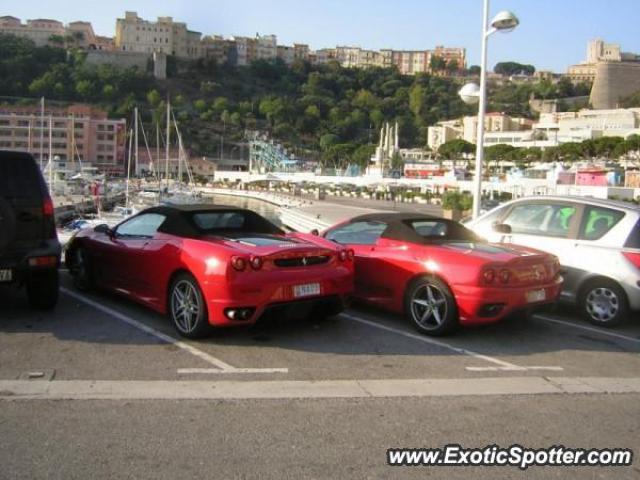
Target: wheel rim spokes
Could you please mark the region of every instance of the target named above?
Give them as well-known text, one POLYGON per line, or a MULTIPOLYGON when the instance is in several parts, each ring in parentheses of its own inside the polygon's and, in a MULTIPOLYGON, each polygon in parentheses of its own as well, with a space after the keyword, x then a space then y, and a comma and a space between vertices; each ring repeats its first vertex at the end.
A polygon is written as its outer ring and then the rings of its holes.
POLYGON ((196 325, 199 317, 201 305, 197 293, 193 284, 184 280, 177 283, 174 287, 171 299, 171 305, 172 315, 176 324, 180 330, 187 333, 192 331, 196 325))
POLYGON ((430 329, 436 328, 442 324, 447 314, 447 307, 446 298, 443 292, 437 287, 431 284, 427 284, 418 288, 413 295, 411 303, 411 312, 414 319, 419 325, 425 328, 430 329))
POLYGON ((607 288, 596 288, 589 292, 586 301, 586 308, 589 314, 594 320, 604 322, 609 321, 617 315, 620 306, 618 296, 611 290, 607 288))

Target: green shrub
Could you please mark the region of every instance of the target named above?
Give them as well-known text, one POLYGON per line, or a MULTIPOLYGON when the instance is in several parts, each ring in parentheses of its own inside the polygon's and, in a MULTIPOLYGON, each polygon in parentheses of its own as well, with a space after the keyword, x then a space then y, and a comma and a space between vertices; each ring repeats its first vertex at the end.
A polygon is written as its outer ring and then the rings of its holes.
POLYGON ((462 193, 453 191, 447 191, 442 197, 442 203, 443 209, 448 210, 459 210, 463 211, 471 209, 473 204, 473 199, 472 195, 466 193, 462 193))

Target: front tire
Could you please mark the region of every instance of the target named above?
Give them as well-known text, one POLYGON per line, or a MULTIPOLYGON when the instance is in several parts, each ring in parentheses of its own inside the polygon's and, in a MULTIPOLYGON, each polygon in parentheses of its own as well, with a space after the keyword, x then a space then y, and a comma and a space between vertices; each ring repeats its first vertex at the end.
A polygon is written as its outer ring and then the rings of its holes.
POLYGON ((605 327, 611 327, 616 326, 622 323, 626 320, 629 308, 626 295, 624 291, 616 282, 604 278, 591 281, 582 289, 579 299, 579 306, 582 315, 586 320, 594 325, 605 327))
POLYGON ((30 307, 39 310, 51 310, 57 305, 59 294, 59 275, 57 270, 36 271, 31 273, 31 277, 26 282, 27 299, 30 307))
POLYGON ((169 289, 168 306, 168 312, 174 326, 180 335, 187 338, 194 339, 202 338, 210 335, 212 329, 208 321, 208 313, 206 303, 196 279, 190 274, 186 273, 180 273, 173 281, 169 289))
POLYGON ((457 329, 459 325, 457 306, 455 299, 448 286, 441 280, 435 277, 422 277, 411 282, 407 288, 405 296, 405 314, 419 332, 433 336, 441 336, 451 333, 457 329))
POLYGON ((95 286, 92 267, 90 260, 86 251, 82 248, 77 248, 72 252, 73 259, 69 269, 71 273, 75 287, 82 291, 91 291, 95 286))

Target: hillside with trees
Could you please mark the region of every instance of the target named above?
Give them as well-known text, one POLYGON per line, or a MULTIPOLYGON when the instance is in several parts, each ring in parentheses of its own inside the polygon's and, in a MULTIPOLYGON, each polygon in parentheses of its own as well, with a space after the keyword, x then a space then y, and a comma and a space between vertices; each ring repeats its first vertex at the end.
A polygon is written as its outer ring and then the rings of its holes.
MULTIPOLYGON (((426 146, 427 128, 435 122, 475 114, 475 107, 465 105, 457 95, 463 79, 428 75, 404 76, 395 69, 346 69, 335 63, 318 66, 299 61, 289 67, 280 61, 257 61, 246 67, 234 67, 203 59, 195 62, 180 62, 170 56, 168 63, 168 80, 161 81, 153 78, 150 65, 146 71, 88 64, 85 59, 86 53, 75 48, 36 47, 28 40, 0 34, 0 93, 6 101, 33 101, 43 95, 48 101, 85 102, 101 106, 113 117, 131 118, 134 106, 139 108, 146 127, 154 129, 157 122, 162 128, 166 99, 170 98, 186 143, 195 155, 218 156, 221 134, 229 141, 242 141, 245 130, 260 130, 302 155, 318 151, 326 161, 365 164, 375 147, 379 130, 385 122, 398 122, 401 131, 400 142, 402 147, 422 147, 426 146)), ((570 94, 565 85, 529 84, 519 85, 508 83, 504 86, 491 89, 489 107, 506 113, 532 116, 527 103, 531 92, 544 98, 552 94, 570 94)))

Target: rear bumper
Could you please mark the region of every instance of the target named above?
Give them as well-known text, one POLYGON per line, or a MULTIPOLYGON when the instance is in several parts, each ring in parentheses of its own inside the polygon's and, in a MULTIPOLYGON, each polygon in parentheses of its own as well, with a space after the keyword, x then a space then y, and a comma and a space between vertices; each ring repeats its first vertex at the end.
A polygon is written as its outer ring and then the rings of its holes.
POLYGON ((553 303, 557 301, 562 285, 562 278, 551 283, 537 286, 531 286, 515 288, 492 288, 473 286, 460 286, 452 288, 456 299, 460 318, 460 323, 464 325, 493 323, 516 311, 553 303), (544 291, 544 298, 541 293, 536 293, 544 291))
POLYGON ((0 254, 0 270, 11 270, 11 276, 12 278, 10 282, 0 282, 0 285, 11 284, 22 284, 35 274, 44 270, 50 270, 59 268, 60 262, 61 248, 57 239, 52 239, 43 242, 39 247, 23 251, 14 251, 0 254), (48 266, 30 266, 28 260, 35 257, 56 257, 56 262, 54 267, 48 266))
POLYGON ((254 323, 267 312, 274 313, 299 310, 304 310, 304 306, 327 308, 332 313, 342 310, 353 293, 353 274, 349 268, 325 268, 301 274, 273 275, 269 272, 248 272, 244 275, 236 277, 235 281, 226 283, 212 282, 202 282, 202 288, 208 307, 209 323, 215 326, 250 325, 254 323), (320 285, 320 294, 296 297, 294 287, 301 285, 316 284, 320 285), (242 318, 230 319, 230 311, 246 310, 250 312, 242 318))

